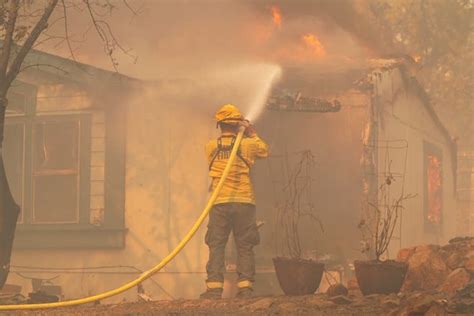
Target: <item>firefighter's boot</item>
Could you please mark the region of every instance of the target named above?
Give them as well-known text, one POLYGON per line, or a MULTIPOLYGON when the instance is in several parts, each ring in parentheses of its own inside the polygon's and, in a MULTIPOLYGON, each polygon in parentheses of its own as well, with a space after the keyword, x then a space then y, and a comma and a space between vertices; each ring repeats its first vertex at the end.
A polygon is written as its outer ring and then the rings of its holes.
POLYGON ((208 299, 215 300, 220 299, 222 298, 223 290, 222 288, 211 288, 213 289, 208 288, 207 290, 200 295, 200 299, 208 299))
POLYGON ((250 287, 245 287, 243 288, 239 288, 237 293, 236 298, 242 299, 251 298, 253 297, 253 289, 250 287))

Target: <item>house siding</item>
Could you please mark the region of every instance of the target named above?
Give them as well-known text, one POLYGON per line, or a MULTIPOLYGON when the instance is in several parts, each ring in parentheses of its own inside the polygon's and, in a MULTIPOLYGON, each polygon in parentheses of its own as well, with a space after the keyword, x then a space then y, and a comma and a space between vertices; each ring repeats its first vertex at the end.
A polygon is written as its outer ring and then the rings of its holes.
MULTIPOLYGON (((406 157, 404 151, 393 149, 388 153, 392 162, 391 171, 404 173, 405 178, 400 180, 392 186, 392 196, 399 196, 404 189, 404 194, 416 194, 416 197, 406 201, 400 224, 395 233, 395 239, 392 245, 390 256, 395 256, 398 248, 429 243, 444 243, 456 235, 456 226, 457 208, 455 192, 455 180, 452 156, 452 145, 446 136, 427 111, 422 99, 406 87, 399 69, 397 68, 380 74, 376 90, 378 94, 377 106, 380 110, 378 136, 379 144, 385 141, 402 140, 407 142, 406 157), (439 228, 434 231, 426 228, 424 214, 424 204, 425 194, 423 189, 425 185, 424 147, 425 143, 432 144, 441 151, 443 188, 442 199, 442 220, 439 228)), ((386 165, 385 159, 387 152, 383 147, 378 150, 379 173, 383 172, 386 165)))

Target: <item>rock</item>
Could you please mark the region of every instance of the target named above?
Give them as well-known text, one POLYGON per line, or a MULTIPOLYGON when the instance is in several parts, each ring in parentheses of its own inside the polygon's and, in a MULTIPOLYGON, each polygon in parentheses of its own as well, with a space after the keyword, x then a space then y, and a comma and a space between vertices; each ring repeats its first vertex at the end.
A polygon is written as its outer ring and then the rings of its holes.
POLYGON ((462 289, 466 287, 470 280, 470 274, 463 268, 458 268, 450 273, 447 278, 445 282, 439 287, 439 291, 447 293, 450 297, 455 295, 457 290, 462 289))
POLYGON ((474 251, 470 251, 466 256, 464 264, 464 267, 468 272, 473 273, 474 273, 474 251))
POLYGON ((464 266, 465 257, 462 253, 458 251, 455 251, 450 254, 449 254, 447 258, 446 263, 449 268, 453 270, 464 266))
POLYGON ((338 295, 340 296, 336 296, 329 299, 336 304, 341 305, 351 304, 353 301, 346 296, 342 295, 338 295))
POLYGON ((447 309, 451 314, 459 314, 457 313, 464 315, 474 315, 474 299, 472 298, 459 298, 461 299, 456 299, 450 302, 449 303, 447 309))
POLYGON ((460 242, 469 242, 474 241, 474 237, 456 237, 449 240, 449 244, 459 243, 460 242))
POLYGON ((279 310, 284 314, 282 315, 290 315, 295 312, 298 308, 298 307, 295 303, 287 302, 288 303, 283 303, 278 306, 279 310))
POLYGON ((474 280, 471 280, 464 288, 457 291, 456 296, 461 297, 468 297, 473 298, 474 296, 474 280))
POLYGON ((262 298, 264 299, 260 299, 253 303, 247 306, 246 309, 250 310, 251 311, 263 310, 268 309, 272 306, 274 302, 272 298, 262 298))
POLYGON ((381 301, 381 303, 383 306, 391 309, 399 307, 400 303, 400 299, 391 297, 387 297, 381 301))
POLYGON ((396 261, 402 262, 406 263, 411 256, 412 256, 416 249, 416 247, 412 247, 408 248, 400 249, 397 255, 396 261))
POLYGON ((425 316, 443 316, 447 315, 447 313, 445 309, 442 305, 435 303, 437 304, 432 305, 424 315, 425 316))
POLYGON ((340 284, 335 284, 330 286, 326 292, 326 294, 330 297, 332 297, 340 295, 346 295, 346 297, 349 293, 348 289, 343 285, 339 283, 340 284))
POLYGON ((445 280, 449 270, 440 254, 438 253, 439 247, 429 245, 431 246, 423 246, 417 247, 414 253, 408 260, 408 271, 401 291, 427 290, 434 289, 441 285, 445 280))
POLYGON ((427 294, 423 294, 425 295, 422 295, 414 301, 412 306, 411 307, 410 311, 413 313, 426 313, 431 307, 435 302, 435 300, 436 300, 434 296, 427 294))

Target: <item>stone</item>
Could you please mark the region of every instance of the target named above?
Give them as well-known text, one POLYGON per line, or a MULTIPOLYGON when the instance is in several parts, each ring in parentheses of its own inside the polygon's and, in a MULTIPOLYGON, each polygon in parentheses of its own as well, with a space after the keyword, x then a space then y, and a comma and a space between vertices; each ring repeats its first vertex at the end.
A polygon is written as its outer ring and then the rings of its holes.
POLYGON ((447 313, 445 309, 442 305, 438 304, 433 304, 424 315, 425 316, 443 316, 447 315, 447 313))
POLYGON ((431 290, 440 286, 445 280, 449 272, 449 270, 440 254, 438 253, 439 247, 430 245, 428 246, 419 246, 408 260, 408 271, 402 288, 402 292, 420 290, 431 290))
POLYGON ((251 311, 263 310, 268 309, 272 306, 274 302, 272 298, 262 298, 251 304, 245 308, 251 311))
POLYGON ((450 273, 443 284, 439 287, 439 291, 447 293, 450 296, 454 296, 456 293, 456 291, 465 288, 468 284, 470 280, 470 274, 463 268, 458 268, 450 273))
POLYGON ((339 283, 337 284, 332 285, 327 289, 326 294, 330 297, 332 297, 340 295, 346 295, 346 297, 349 293, 348 289, 343 285, 339 283))
POLYGON ((298 308, 298 307, 295 303, 287 302, 288 303, 283 303, 278 306, 278 308, 283 314, 284 315, 290 315, 295 312, 298 308))
POLYGON ((351 304, 353 301, 346 296, 342 295, 338 295, 340 296, 336 296, 329 299, 336 304, 341 305, 351 304))
POLYGON ((400 303, 400 299, 391 297, 387 297, 381 301, 381 303, 383 306, 391 309, 399 307, 400 303))
POLYGON ((449 240, 449 244, 452 244, 462 242, 469 242, 474 240, 474 237, 467 236, 465 237, 459 237, 451 238, 453 239, 449 240))
POLYGON ((474 298, 474 280, 471 280, 464 288, 457 291, 457 296, 462 297, 467 297, 474 298))
POLYGON ((422 295, 417 299, 415 301, 411 309, 410 309, 412 313, 426 313, 431 307, 435 302, 435 297, 431 295, 427 294, 426 295, 422 295))
POLYGON ((402 262, 406 263, 416 250, 416 247, 412 247, 408 248, 400 249, 397 255, 396 261, 402 262))
POLYGON ((474 254, 473 256, 467 257, 467 259, 465 263, 464 262, 464 267, 468 272, 473 273, 474 273, 474 254))
POLYGON ((455 251, 450 254, 449 254, 447 258, 446 263, 449 268, 453 270, 458 268, 463 267, 465 259, 464 255, 460 252, 459 251, 455 251))

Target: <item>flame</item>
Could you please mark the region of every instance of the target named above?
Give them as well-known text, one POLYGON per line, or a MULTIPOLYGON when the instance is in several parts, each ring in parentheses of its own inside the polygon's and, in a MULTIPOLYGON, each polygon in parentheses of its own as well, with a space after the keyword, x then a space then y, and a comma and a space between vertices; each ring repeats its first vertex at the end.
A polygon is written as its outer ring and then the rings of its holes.
POLYGON ((307 48, 308 48, 312 51, 314 56, 317 57, 323 57, 326 55, 326 51, 324 47, 318 38, 314 35, 310 33, 309 33, 302 36, 303 41, 307 48))
POLYGON ((282 21, 282 17, 280 8, 277 6, 275 5, 271 7, 271 11, 274 25, 278 27, 279 28, 281 28, 282 21))

